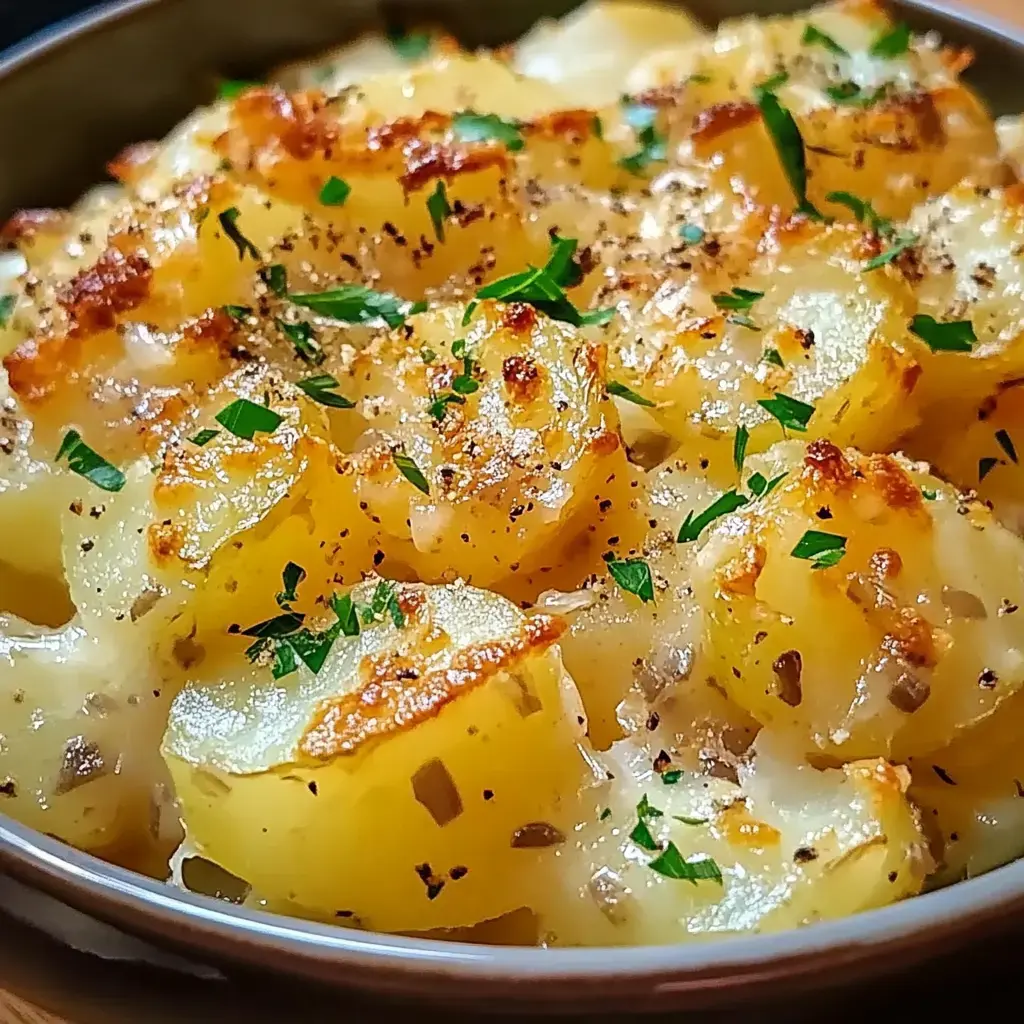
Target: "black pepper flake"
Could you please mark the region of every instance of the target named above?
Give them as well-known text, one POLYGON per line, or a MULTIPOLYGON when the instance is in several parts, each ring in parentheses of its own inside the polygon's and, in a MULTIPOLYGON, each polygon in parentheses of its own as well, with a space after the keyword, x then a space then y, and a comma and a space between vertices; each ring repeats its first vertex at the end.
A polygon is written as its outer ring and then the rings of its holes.
POLYGON ((373 556, 373 565, 378 568, 385 558, 385 553, 381 550, 378 549, 373 556))
POLYGON ((936 775, 945 783, 951 786, 955 786, 956 782, 952 778, 941 766, 932 764, 932 768, 936 775))
POLYGON ((12 798, 17 796, 17 788, 15 780, 9 777, 7 777, 0 785, 0 796, 12 798))
POLYGON ((660 722, 660 714, 656 711, 652 711, 647 720, 646 726, 649 731, 653 731, 656 730, 660 722))
POLYGON ((793 856, 794 863, 804 864, 812 862, 817 859, 819 855, 817 850, 812 847, 803 846, 796 849, 793 856))
POLYGON ((490 801, 494 795, 493 791, 489 789, 485 789, 482 794, 485 801, 490 801))
POLYGON ((1024 786, 1019 780, 1015 778, 1014 783, 1016 791, 1018 797, 1024 798, 1024 786))
POLYGON ((335 912, 335 917, 340 918, 350 918, 354 916, 354 912, 350 910, 339 910, 335 912))
POLYGON ((454 881, 460 880, 462 878, 468 873, 468 867, 459 865, 452 868, 449 872, 449 877, 454 881))
POLYGON ((308 789, 314 796, 318 796, 318 787, 316 781, 311 780, 308 784, 308 789))
POLYGON ((993 670, 986 667, 979 675, 978 680, 979 686, 985 689, 993 689, 996 685, 998 681, 998 674, 993 670))
POLYGON ((833 518, 833 514, 828 506, 822 506, 816 511, 816 517, 822 520, 829 520, 833 518))
POLYGON ((421 864, 416 865, 414 869, 426 887, 426 893, 428 900, 434 900, 444 888, 445 880, 434 875, 431 868, 430 864, 425 862, 421 864))
POLYGON ((888 881, 891 883, 895 883, 898 877, 898 872, 894 870, 889 872, 888 877, 888 881))

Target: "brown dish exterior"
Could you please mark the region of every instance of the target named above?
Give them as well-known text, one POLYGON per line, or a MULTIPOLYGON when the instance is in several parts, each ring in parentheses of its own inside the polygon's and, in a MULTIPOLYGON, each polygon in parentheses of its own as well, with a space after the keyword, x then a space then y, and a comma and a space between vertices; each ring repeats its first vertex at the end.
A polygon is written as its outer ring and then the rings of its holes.
POLYGON ((995 93, 992 61, 1021 61, 1021 39, 918 5, 845 0, 792 17, 726 22, 712 35, 680 9, 597 1, 492 52, 463 51, 448 30, 475 44, 516 38, 539 13, 500 5, 486 34, 465 10, 433 28, 359 36, 358 16, 298 3, 234 30, 230 59, 214 32, 233 4, 116 4, 0 62, 0 124, 16 144, 54 103, 55 91, 97 60, 104 68, 53 117, 66 127, 4 172, 0 302, 4 444, 0 448, 0 729, 0 862, 13 876, 106 922, 200 960, 254 963, 336 984, 430 998, 570 1010, 725 1005, 905 964, 994 925, 1024 900, 1021 760, 1015 738, 1024 681, 1016 613, 1024 601, 1017 447, 1024 253, 1024 98, 995 93), (45 207, 101 155, 114 179, 66 210, 45 207), (203 42, 123 87, 142 53, 183 35, 203 42), (215 82, 241 53, 278 71, 267 81, 215 82), (323 33, 357 40, 315 63, 303 59, 323 33), (89 135, 75 117, 83 97, 111 112, 89 135), (131 141, 163 131, 197 102, 201 105, 162 143, 131 141))

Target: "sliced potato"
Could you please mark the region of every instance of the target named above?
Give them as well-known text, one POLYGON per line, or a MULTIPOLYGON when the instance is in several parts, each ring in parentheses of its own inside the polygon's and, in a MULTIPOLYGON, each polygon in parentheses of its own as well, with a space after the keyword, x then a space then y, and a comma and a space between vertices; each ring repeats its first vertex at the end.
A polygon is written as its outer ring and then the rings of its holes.
MULTIPOLYGON (((402 628, 387 619, 364 627, 359 637, 339 637, 318 676, 304 669, 275 682, 266 668, 233 669, 229 678, 190 682, 173 704, 164 747, 191 840, 200 853, 246 881, 270 904, 288 900, 320 915, 353 914, 369 927, 400 931, 464 926, 529 904, 538 855, 565 840, 574 814, 572 795, 590 771, 577 746, 584 728, 574 688, 563 670, 555 642, 564 627, 551 615, 526 618, 505 599, 463 586, 433 587, 395 585, 402 628)), ((369 604, 375 587, 369 583, 354 590, 355 601, 369 604)))
POLYGON ((762 471, 768 477, 784 471, 788 474, 769 495, 718 521, 698 558, 697 592, 706 616, 706 641, 715 656, 717 680, 737 703, 809 754, 820 752, 844 758, 890 756, 900 759, 944 746, 962 729, 988 716, 1024 683, 1024 662, 1015 621, 999 611, 1024 602, 1021 541, 996 522, 987 508, 968 502, 921 467, 894 456, 864 456, 821 441, 805 446, 794 442, 771 450, 762 471))
POLYGON ((882 906, 919 891, 931 863, 915 812, 905 796, 909 773, 882 760, 865 760, 824 772, 758 754, 753 767, 740 770, 740 784, 684 771, 671 785, 653 774, 641 748, 625 740, 606 757, 615 779, 595 788, 588 797, 588 817, 574 834, 574 845, 560 855, 557 879, 538 908, 547 941, 560 945, 608 945, 707 941, 731 934, 777 931, 882 906))

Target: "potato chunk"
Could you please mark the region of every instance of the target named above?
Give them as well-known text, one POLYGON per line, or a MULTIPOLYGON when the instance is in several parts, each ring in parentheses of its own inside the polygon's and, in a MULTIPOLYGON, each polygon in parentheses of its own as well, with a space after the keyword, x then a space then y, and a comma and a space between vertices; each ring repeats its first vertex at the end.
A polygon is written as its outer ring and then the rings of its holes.
POLYGON ((706 616, 706 641, 717 661, 716 678, 733 700, 775 731, 787 732, 804 753, 824 752, 845 758, 891 756, 899 759, 943 746, 961 729, 990 714, 1024 682, 1024 660, 1015 623, 999 610, 1024 602, 1021 541, 997 523, 986 508, 966 501, 920 467, 893 456, 863 455, 821 441, 781 446, 768 453, 764 475, 788 474, 770 494, 718 522, 698 558, 697 592, 706 616))
POLYGON ((671 784, 651 771, 645 752, 632 741, 622 741, 606 757, 614 778, 588 793, 588 815, 559 859, 557 880, 537 908, 548 941, 559 945, 607 945, 706 941, 730 934, 776 931, 888 904, 919 891, 930 863, 915 811, 904 796, 909 773, 877 758, 822 772, 759 752, 752 766, 741 769, 739 784, 682 770, 671 784))
POLYGON ((554 554, 571 550, 574 541, 628 500, 631 475, 617 433, 614 407, 605 394, 604 347, 564 323, 549 319, 525 304, 482 303, 466 327, 459 306, 419 316, 355 357, 350 372, 352 386, 364 395, 358 407, 368 424, 367 446, 342 466, 368 517, 385 533, 384 552, 429 581, 456 574, 480 586, 500 586, 502 580, 566 560, 554 554))
MULTIPOLYGON (((248 882, 271 904, 285 900, 328 918, 341 911, 356 915, 368 927, 395 931, 464 926, 528 905, 538 849, 564 842, 574 815, 571 796, 590 771, 577 746, 584 730, 577 699, 554 645, 564 626, 552 616, 525 617, 506 600, 462 585, 429 588, 396 584, 393 616, 364 625, 360 636, 338 638, 318 676, 305 669, 275 682, 266 668, 234 669, 227 680, 192 681, 174 702, 164 745, 190 839, 202 854, 248 882)), ((375 585, 366 583, 351 594, 358 603, 370 604, 375 585)))
POLYGON ((76 623, 56 632, 36 629, 23 622, 0 615, 0 700, 4 705, 3 742, 0 746, 0 809, 27 824, 81 848, 115 857, 121 852, 167 837, 174 818, 161 819, 166 810, 167 772, 157 753, 172 690, 165 684, 174 669, 150 658, 148 649, 127 643, 128 633, 122 629, 116 642, 99 642, 76 623))
POLYGON ((763 451, 780 438, 780 426, 769 410, 779 396, 802 403, 806 433, 875 449, 889 446, 916 421, 913 393, 920 373, 921 344, 906 333, 908 294, 879 273, 864 270, 871 251, 868 237, 849 227, 823 227, 802 223, 770 231, 761 242, 762 255, 740 276, 722 274, 718 260, 695 256, 697 272, 665 279, 649 273, 639 289, 631 274, 623 278, 623 294, 631 308, 619 307, 626 322, 611 347, 610 371, 655 405, 651 413, 682 445, 685 456, 711 458, 713 468, 730 465, 734 431, 741 425, 750 431, 749 452, 763 451))

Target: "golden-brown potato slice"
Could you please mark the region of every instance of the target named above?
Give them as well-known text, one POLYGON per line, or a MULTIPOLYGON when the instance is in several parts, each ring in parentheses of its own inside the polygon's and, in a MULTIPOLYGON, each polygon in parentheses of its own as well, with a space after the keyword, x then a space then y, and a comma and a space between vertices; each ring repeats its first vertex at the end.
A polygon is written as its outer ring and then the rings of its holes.
POLYGON ((762 471, 767 478, 784 471, 788 475, 765 497, 718 521, 698 557, 697 594, 706 615, 707 641, 717 666, 715 676, 733 700, 807 754, 822 752, 844 758, 890 756, 900 759, 945 745, 962 729, 984 718, 1024 684, 1024 661, 1014 620, 1000 614, 1001 609, 1024 602, 1021 541, 995 521, 988 509, 968 502, 921 467, 892 456, 845 453, 827 441, 773 448, 762 471))
MULTIPOLYGON (((164 746, 190 839, 200 853, 251 884, 270 905, 287 900, 321 916, 354 915, 368 928, 411 930, 469 925, 529 904, 540 856, 552 857, 551 846, 564 843, 574 816, 572 795, 591 772, 577 745, 585 728, 574 690, 553 644, 564 626, 553 616, 526 618, 505 599, 461 585, 431 588, 395 584, 396 609, 373 618, 358 637, 339 636, 318 676, 304 668, 275 682, 267 668, 233 669, 229 682, 215 677, 190 683, 174 703, 164 746)), ((370 604, 376 586, 369 582, 352 592, 356 601, 370 604)))
MULTIPOLYGON (((723 273, 715 252, 698 249, 692 259, 697 272, 665 279, 655 271, 639 281, 627 272, 622 281, 621 319, 607 329, 619 335, 611 342, 610 372, 654 405, 651 413, 682 446, 681 452, 693 462, 706 457, 720 476, 731 474, 731 449, 737 427, 749 430, 749 452, 763 451, 782 437, 779 420, 759 403, 798 400, 807 435, 858 444, 870 450, 888 447, 917 420, 912 396, 920 373, 921 344, 907 333, 906 291, 878 270, 864 269, 878 240, 851 227, 824 227, 798 222, 770 231, 761 244, 762 254, 741 276, 723 273)), ((602 305, 619 295, 601 294, 602 305)))
MULTIPOLYGON (((435 580, 459 576, 481 586, 503 586, 501 582, 540 568, 565 566, 576 539, 606 522, 630 496, 632 476, 617 434, 614 407, 605 394, 604 348, 565 323, 549 319, 526 304, 483 302, 464 326, 461 306, 418 316, 356 356, 349 371, 350 387, 363 395, 358 408, 369 425, 366 447, 343 464, 343 482, 354 489, 368 518, 391 540, 382 542, 386 556, 405 562, 422 579, 435 580)), ((577 580, 590 569, 574 567, 577 580)))

